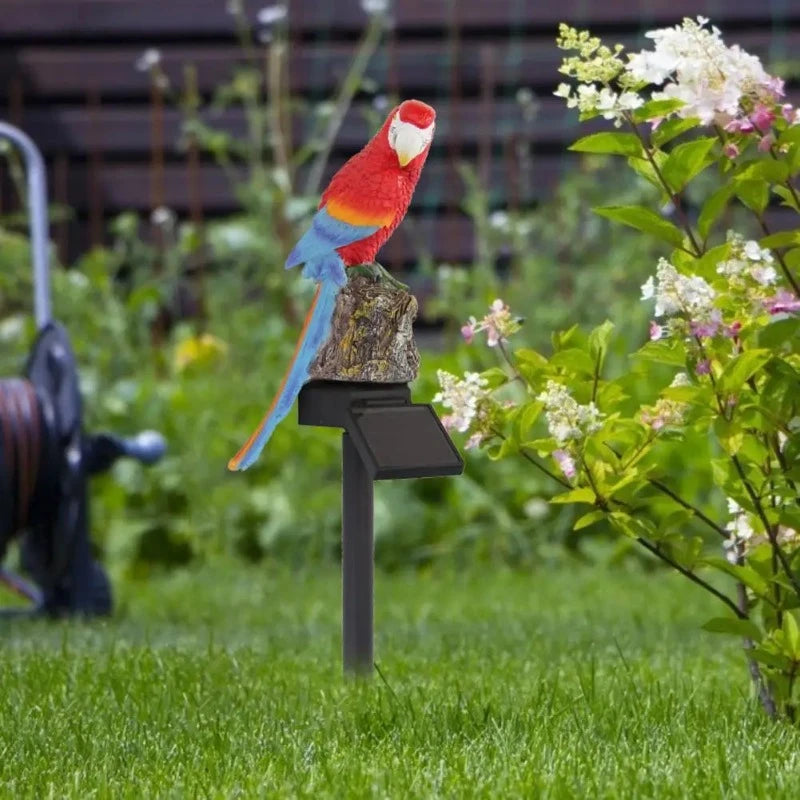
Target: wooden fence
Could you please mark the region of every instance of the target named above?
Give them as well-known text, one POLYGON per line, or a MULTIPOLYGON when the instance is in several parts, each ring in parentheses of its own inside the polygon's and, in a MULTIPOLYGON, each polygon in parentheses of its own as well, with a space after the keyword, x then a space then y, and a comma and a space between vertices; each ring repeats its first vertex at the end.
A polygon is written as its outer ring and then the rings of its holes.
MULTIPOLYGON (((437 140, 414 203, 414 235, 438 261, 467 262, 473 255, 472 227, 461 209, 464 189, 456 167, 462 159, 472 162, 491 194, 492 207, 530 205, 548 194, 572 162, 564 147, 577 133, 575 115, 551 94, 559 79, 554 38, 558 21, 591 27, 629 45, 641 40, 642 30, 700 14, 708 15, 727 35, 770 64, 789 60, 800 51, 800 0, 489 0, 394 0, 393 25, 369 65, 367 74, 383 92, 430 101, 438 110, 437 140), (520 89, 534 91, 538 113, 530 118, 517 96, 520 89), (533 155, 528 168, 519 160, 520 142, 531 144, 533 155)), ((237 207, 229 182, 210 159, 192 159, 179 146, 181 111, 167 107, 163 113, 163 143, 153 143, 150 81, 133 66, 146 47, 158 47, 167 76, 179 83, 184 64, 195 64, 199 90, 206 95, 227 76, 241 55, 225 0, 0 0, 0 114, 28 131, 42 147, 50 164, 52 200, 75 209, 71 221, 58 223, 53 234, 65 258, 106 239, 106 220, 125 208, 147 213, 154 204, 166 204, 185 217, 198 205, 206 216, 224 214, 237 207), (153 191, 153 164, 161 165, 160 189, 153 191)), ((358 0, 291 0, 289 4, 290 91, 305 98, 324 98, 340 83, 367 20, 358 0)), ((330 163, 330 172, 370 136, 366 113, 372 98, 362 91, 344 122, 330 163)), ((397 268, 413 262, 416 250, 407 233, 399 233, 382 253, 382 261, 397 268)), ((242 113, 230 110, 214 121, 235 132, 245 128, 242 113)), ((297 117, 292 128, 300 139, 309 120, 297 117)), ((0 209, 8 211, 10 192, 0 189, 0 209)), ((253 18, 263 2, 248 2, 247 11, 253 18)))

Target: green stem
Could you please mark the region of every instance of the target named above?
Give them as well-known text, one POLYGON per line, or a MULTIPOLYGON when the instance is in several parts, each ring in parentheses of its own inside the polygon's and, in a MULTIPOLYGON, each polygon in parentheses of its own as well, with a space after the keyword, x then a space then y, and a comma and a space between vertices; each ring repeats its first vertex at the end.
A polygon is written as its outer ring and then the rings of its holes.
POLYGON ((679 193, 673 191, 664 177, 647 142, 630 114, 626 114, 625 117, 641 144, 646 158, 649 163, 667 195, 673 204, 677 213, 681 219, 682 225, 694 250, 691 254, 697 257, 701 256, 703 252, 696 239, 689 220, 681 203, 679 193))
POLYGON ((738 456, 732 454, 731 459, 742 482, 749 496, 764 527, 774 554, 780 562, 798 598, 800 599, 800 584, 794 576, 786 555, 780 547, 777 539, 777 535, 773 527, 769 523, 760 500, 745 473, 738 456))
POLYGON ((682 498, 667 486, 659 481, 654 479, 647 479, 652 486, 668 496, 684 508, 691 511, 699 519, 716 532, 724 539, 729 539, 731 534, 712 520, 700 510, 682 498))
POLYGON ((703 588, 728 606, 737 617, 737 618, 746 620, 750 618, 747 613, 740 610, 733 600, 726 595, 698 576, 692 571, 684 567, 667 555, 656 545, 639 536, 636 541, 654 555, 666 563, 685 577, 703 588))
MULTIPOLYGON (((783 273, 796 295, 800 298, 800 285, 792 274, 780 249, 775 247, 774 252, 783 273)), ((757 219, 766 237, 772 234, 766 222, 761 214, 757 214, 757 219)))
POLYGON ((305 196, 312 196, 317 194, 337 134, 355 95, 359 88, 367 66, 381 39, 385 23, 383 15, 377 14, 372 16, 349 70, 343 82, 323 137, 322 145, 310 169, 305 183, 304 192, 305 196))

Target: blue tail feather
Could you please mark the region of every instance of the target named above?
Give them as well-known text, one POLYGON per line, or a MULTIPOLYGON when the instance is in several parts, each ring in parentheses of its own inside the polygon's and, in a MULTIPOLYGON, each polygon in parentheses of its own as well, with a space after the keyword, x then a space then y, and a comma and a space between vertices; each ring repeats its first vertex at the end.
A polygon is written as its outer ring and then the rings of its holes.
POLYGON ((316 355, 329 336, 336 302, 342 283, 346 281, 343 262, 335 252, 314 262, 314 274, 319 282, 316 298, 299 339, 294 357, 270 409, 254 433, 228 465, 231 470, 244 470, 254 463, 280 421, 288 414, 308 375, 308 371, 316 355))

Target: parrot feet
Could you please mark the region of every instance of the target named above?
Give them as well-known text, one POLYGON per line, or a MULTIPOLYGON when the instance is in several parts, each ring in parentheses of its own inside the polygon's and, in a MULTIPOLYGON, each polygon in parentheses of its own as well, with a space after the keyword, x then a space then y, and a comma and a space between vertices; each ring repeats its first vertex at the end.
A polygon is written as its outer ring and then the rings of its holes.
POLYGON ((383 266, 376 262, 371 262, 373 263, 356 265, 348 268, 348 274, 355 276, 361 276, 369 278, 378 283, 387 283, 395 289, 399 291, 408 292, 410 287, 395 278, 383 266))

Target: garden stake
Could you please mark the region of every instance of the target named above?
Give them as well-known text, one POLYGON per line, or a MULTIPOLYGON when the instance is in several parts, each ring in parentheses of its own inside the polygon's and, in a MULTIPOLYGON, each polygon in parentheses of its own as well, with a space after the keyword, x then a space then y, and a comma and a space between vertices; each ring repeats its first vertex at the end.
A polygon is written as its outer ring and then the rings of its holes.
POLYGON ((316 380, 306 384, 299 395, 298 418, 301 425, 340 427, 345 429, 342 439, 342 643, 344 671, 351 674, 370 675, 373 668, 374 549, 373 480, 457 475, 463 471, 463 461, 431 406, 411 403, 408 384, 397 384, 316 380))

